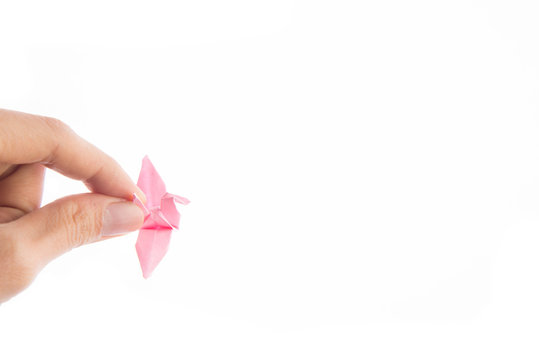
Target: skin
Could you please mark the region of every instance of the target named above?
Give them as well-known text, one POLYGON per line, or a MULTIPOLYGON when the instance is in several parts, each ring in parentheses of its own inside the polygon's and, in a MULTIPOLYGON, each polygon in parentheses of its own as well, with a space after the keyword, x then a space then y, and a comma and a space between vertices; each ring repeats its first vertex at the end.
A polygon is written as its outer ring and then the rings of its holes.
MULTIPOLYGON (((0 109, 0 303, 9 299, 27 287, 45 265, 58 256, 76 247, 104 239, 109 237, 102 236, 103 220, 106 209, 110 204, 132 200, 133 193, 145 200, 144 195, 115 160, 80 137, 61 121, 53 118, 0 109), (92 193, 75 195, 60 199, 41 208, 44 174, 46 168, 52 169, 68 177, 83 181, 92 193)), ((130 231, 135 230, 143 224, 142 212, 140 218, 130 231)))

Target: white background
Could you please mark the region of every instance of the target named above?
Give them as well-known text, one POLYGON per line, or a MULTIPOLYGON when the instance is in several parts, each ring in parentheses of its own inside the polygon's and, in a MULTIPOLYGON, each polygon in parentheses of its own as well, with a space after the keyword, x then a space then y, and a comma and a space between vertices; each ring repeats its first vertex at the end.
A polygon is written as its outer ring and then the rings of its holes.
MULTIPOLYGON (((118 160, 135 180, 144 154, 149 154, 171 192, 190 198, 193 203, 182 209, 182 226, 173 236, 170 251, 149 280, 143 280, 134 247, 136 234, 77 249, 51 263, 28 290, 0 307, 0 359, 530 359, 539 357, 539 20, 537 1, 199 1, 144 1, 48 1, 0 3, 0 107, 57 117, 118 160)), ((48 171, 44 202, 85 190, 82 185, 48 171)))

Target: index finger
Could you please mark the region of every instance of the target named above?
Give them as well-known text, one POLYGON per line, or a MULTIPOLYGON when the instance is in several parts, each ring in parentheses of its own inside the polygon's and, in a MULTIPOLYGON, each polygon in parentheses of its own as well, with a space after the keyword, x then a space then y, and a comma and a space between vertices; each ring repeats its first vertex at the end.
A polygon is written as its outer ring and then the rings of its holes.
POLYGON ((131 200, 134 193, 145 198, 143 194, 116 161, 93 145, 80 137, 66 125, 57 119, 19 112, 0 109, 0 163, 17 164, 40 163, 71 178, 83 181, 91 191, 131 200))

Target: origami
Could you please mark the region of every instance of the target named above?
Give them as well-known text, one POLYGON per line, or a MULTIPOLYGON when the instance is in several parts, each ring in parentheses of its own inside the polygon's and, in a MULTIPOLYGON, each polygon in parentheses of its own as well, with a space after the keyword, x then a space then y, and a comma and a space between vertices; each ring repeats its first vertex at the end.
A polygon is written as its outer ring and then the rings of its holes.
POLYGON ((144 223, 140 230, 136 244, 136 249, 144 278, 148 278, 163 258, 167 251, 169 246, 172 230, 179 228, 180 214, 176 208, 175 202, 186 205, 191 201, 183 197, 166 192, 165 184, 147 156, 143 159, 142 165, 137 184, 146 196, 147 200, 145 205, 135 194, 133 201, 144 211, 145 217, 144 223))

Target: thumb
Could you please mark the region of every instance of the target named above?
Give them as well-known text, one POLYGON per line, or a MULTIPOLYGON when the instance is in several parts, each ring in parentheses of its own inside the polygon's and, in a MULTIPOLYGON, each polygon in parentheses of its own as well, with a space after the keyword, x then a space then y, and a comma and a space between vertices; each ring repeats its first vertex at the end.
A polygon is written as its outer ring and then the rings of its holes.
POLYGON ((70 196, 58 200, 28 214, 9 224, 7 230, 11 232, 11 237, 16 239, 22 246, 33 253, 32 258, 40 268, 56 257, 76 247, 109 237, 124 234, 137 229, 141 227, 144 219, 144 215, 141 209, 132 202, 121 199, 99 194, 90 193, 70 196))

